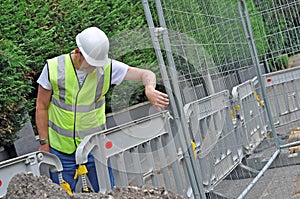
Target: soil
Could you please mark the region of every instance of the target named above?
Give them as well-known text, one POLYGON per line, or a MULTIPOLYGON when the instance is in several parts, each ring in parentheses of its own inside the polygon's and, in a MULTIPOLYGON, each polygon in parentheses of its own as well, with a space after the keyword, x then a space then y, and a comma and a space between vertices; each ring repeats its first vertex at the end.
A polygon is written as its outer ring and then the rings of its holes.
POLYGON ((21 173, 14 176, 11 180, 8 187, 7 192, 3 199, 46 199, 44 198, 52 199, 156 199, 184 199, 185 197, 176 194, 166 190, 165 188, 159 187, 140 187, 142 188, 132 186, 124 187, 116 187, 105 195, 100 193, 74 193, 73 195, 69 195, 62 187, 52 182, 48 177, 44 176, 34 176, 31 174, 27 174, 21 173))

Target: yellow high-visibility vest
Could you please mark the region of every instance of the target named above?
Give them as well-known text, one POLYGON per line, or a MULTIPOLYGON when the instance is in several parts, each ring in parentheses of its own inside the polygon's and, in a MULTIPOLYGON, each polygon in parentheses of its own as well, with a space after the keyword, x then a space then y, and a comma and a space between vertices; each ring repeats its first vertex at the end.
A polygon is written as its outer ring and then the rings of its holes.
POLYGON ((49 79, 52 86, 52 95, 50 104, 48 110, 48 129, 50 145, 53 148, 61 152, 69 154, 74 153, 77 147, 85 136, 103 130, 106 121, 105 112, 105 95, 110 87, 111 77, 111 63, 104 67, 95 69, 92 73, 88 73, 81 87, 80 85, 73 65, 70 54, 66 54, 47 60, 48 65, 49 79))

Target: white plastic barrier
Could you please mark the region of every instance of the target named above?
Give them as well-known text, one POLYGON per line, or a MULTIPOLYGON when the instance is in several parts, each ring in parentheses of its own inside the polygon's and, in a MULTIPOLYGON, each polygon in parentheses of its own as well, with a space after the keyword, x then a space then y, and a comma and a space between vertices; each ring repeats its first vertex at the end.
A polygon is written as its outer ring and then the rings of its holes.
POLYGON ((127 123, 86 137, 78 147, 76 154, 76 162, 81 165, 87 161, 87 156, 91 151, 94 154, 100 191, 102 193, 107 192, 111 187, 107 166, 110 162, 114 174, 116 186, 125 186, 132 185, 141 186, 145 184, 150 184, 154 186, 163 186, 170 190, 182 195, 186 194, 190 186, 187 182, 182 166, 180 163, 180 158, 176 149, 170 126, 170 117, 169 112, 162 112, 127 123))
POLYGON ((184 108, 185 116, 189 125, 191 134, 196 144, 196 156, 200 166, 204 187, 208 193, 216 184, 230 173, 240 162, 242 158, 242 146, 239 144, 237 132, 234 128, 230 111, 231 107, 231 103, 229 99, 229 91, 226 90, 221 92, 187 104, 184 108))
POLYGON ((300 66, 284 70, 266 74, 264 76, 265 83, 271 107, 272 116, 276 127, 283 127, 287 125, 291 128, 292 127, 298 127, 299 125, 300 104, 299 99, 299 89, 297 89, 300 83, 300 66))
POLYGON ((40 176, 41 174, 41 166, 43 165, 49 167, 52 172, 61 172, 63 169, 62 165, 59 159, 54 155, 49 153, 36 151, 38 152, 36 152, 31 153, 27 154, 15 158, 0 162, 0 198, 4 196, 6 193, 8 185, 10 181, 16 174, 21 173, 31 173, 36 176, 40 176))
POLYGON ((267 126, 265 118, 264 107, 263 101, 258 97, 258 93, 255 88, 257 82, 256 78, 251 79, 253 80, 249 80, 233 88, 232 93, 234 106, 233 110, 235 110, 235 115, 237 128, 241 129, 241 134, 242 134, 241 138, 243 139, 242 145, 243 145, 246 153, 250 154, 261 142, 266 136, 267 132, 267 126))

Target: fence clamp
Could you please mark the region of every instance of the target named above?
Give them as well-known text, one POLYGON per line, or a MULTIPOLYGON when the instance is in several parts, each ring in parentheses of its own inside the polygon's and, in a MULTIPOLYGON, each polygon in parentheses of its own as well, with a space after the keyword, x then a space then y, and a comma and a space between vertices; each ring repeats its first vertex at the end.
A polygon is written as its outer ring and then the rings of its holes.
POLYGON ((230 110, 231 118, 232 120, 236 120, 234 119, 239 118, 239 115, 237 115, 236 114, 238 110, 239 112, 240 108, 241 110, 240 105, 235 105, 233 109, 234 110, 230 110), (236 115, 236 118, 235 116, 236 115))
POLYGON ((159 27, 158 28, 154 28, 154 33, 156 37, 158 37, 166 33, 167 33, 167 28, 159 27))
POLYGON ((255 98, 259 104, 260 106, 264 106, 264 102, 265 101, 261 100, 260 99, 256 91, 256 90, 253 91, 255 98))

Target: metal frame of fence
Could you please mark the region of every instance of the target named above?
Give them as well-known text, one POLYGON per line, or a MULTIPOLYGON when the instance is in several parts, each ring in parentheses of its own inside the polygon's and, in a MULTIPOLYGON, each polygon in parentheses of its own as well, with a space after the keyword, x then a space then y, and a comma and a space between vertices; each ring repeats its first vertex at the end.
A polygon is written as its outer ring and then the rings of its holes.
MULTIPOLYGON (((273 121, 274 116, 289 118, 293 118, 294 127, 298 125, 297 108, 298 108, 296 79, 298 79, 297 70, 282 72, 281 84, 272 84, 273 91, 282 88, 282 97, 275 95, 274 100, 270 105, 270 84, 262 74, 261 61, 266 65, 271 64, 278 70, 277 62, 281 51, 289 55, 299 52, 299 2, 294 1, 266 2, 249 1, 246 6, 245 1, 218 1, 219 6, 212 8, 213 2, 201 2, 191 1, 187 2, 161 1, 156 0, 150 7, 148 1, 143 1, 147 11, 146 16, 152 36, 158 29, 163 30, 160 35, 153 37, 154 45, 157 54, 165 53, 167 62, 166 66, 162 55, 157 56, 163 73, 169 74, 172 82, 172 90, 175 96, 180 103, 172 109, 184 109, 184 104, 188 106, 201 102, 200 98, 205 99, 202 93, 198 99, 199 87, 212 99, 208 102, 216 106, 221 103, 214 103, 215 95, 224 90, 233 90, 232 95, 227 99, 228 103, 232 103, 226 117, 220 109, 216 115, 213 108, 207 113, 203 101, 191 110, 185 109, 186 122, 181 120, 185 128, 189 126, 189 132, 181 131, 191 135, 185 139, 194 139, 197 147, 211 149, 207 159, 200 161, 200 168, 196 163, 193 168, 186 168, 193 171, 197 170, 201 171, 201 175, 196 182, 203 181, 194 189, 195 197, 205 198, 208 194, 204 195, 197 192, 204 189, 205 193, 213 193, 213 187, 218 186, 218 181, 230 175, 231 168, 241 168, 248 171, 257 177, 239 194, 238 198, 244 198, 270 166, 277 161, 279 154, 283 155, 281 138, 277 137, 277 127, 273 121), (272 138, 274 149, 268 155, 268 162, 257 172, 243 164, 246 158, 256 153, 268 135, 272 138), (230 143, 220 135, 223 134, 236 138, 236 148, 244 148, 243 153, 235 165, 234 161, 223 165, 221 175, 216 175, 217 166, 221 160, 220 156, 227 157, 219 149, 230 143), (227 118, 230 111, 235 131, 229 131, 227 127, 220 130, 216 127, 219 120, 214 117, 227 118), (255 38, 258 34, 256 28, 263 28, 260 23, 274 23, 271 30, 263 30, 267 38, 255 38), (264 45, 266 41, 269 51, 263 51, 262 46, 258 50, 257 45, 264 45), (158 21, 154 22, 149 10, 157 14, 158 21), (195 93, 195 98, 189 96, 186 101, 185 93, 195 93), (247 5, 251 6, 252 12, 248 14, 247 5), (209 52, 213 53, 212 57, 206 52, 206 48, 210 48, 209 52), (179 89, 183 83, 188 89, 179 89), (158 45, 160 36, 162 45, 158 45), (228 10, 221 10, 228 5, 228 10), (241 75, 240 71, 248 71, 241 75), (296 75, 289 79, 290 74, 296 75), (210 35, 209 31, 217 33, 210 35), (230 11, 234 7, 236 11, 230 11), (272 46, 272 42, 278 43, 272 46), (191 112, 197 112, 194 116, 191 112), (252 71, 257 71, 253 75, 252 71), (277 110, 277 115, 273 113, 277 110), (182 65, 186 66, 185 70, 182 65), (204 113, 205 117, 201 118, 204 113)), ((198 160, 207 155, 200 150, 196 151, 198 160)), ((292 121, 287 119, 283 125, 280 121, 281 126, 288 126, 292 121)), ((271 71, 267 66, 265 72, 271 71)), ((250 157, 247 162, 250 166, 250 157)), ((167 77, 163 82, 168 82, 167 77)))
MULTIPOLYGON (((203 136, 203 134, 207 134, 202 142, 196 140, 196 144, 212 151, 207 155, 211 158, 200 161, 201 178, 202 184, 198 184, 198 191, 203 186, 207 195, 200 198, 211 197, 227 198, 221 194, 209 194, 214 192, 212 188, 218 185, 218 180, 230 175, 231 168, 237 168, 236 171, 241 170, 246 170, 252 173, 256 176, 250 184, 236 197, 240 198, 244 198, 267 170, 273 162, 277 160, 280 153, 280 139, 278 139, 273 119, 269 98, 263 77, 258 53, 253 32, 251 17, 256 20, 260 17, 249 16, 246 5, 244 1, 239 1, 236 7, 240 16, 233 15, 228 15, 219 8, 219 12, 207 13, 200 9, 203 13, 196 13, 192 6, 197 4, 194 2, 182 2, 182 4, 170 1, 163 1, 164 5, 159 1, 155 1, 157 14, 159 19, 158 27, 165 29, 163 40, 164 44, 173 44, 172 49, 167 45, 158 48, 166 50, 166 54, 173 55, 173 57, 168 59, 168 68, 172 75, 177 68, 178 76, 174 75, 171 78, 173 83, 179 83, 178 78, 187 76, 186 72, 178 70, 174 60, 178 55, 185 56, 189 62, 193 62, 194 56, 199 55, 202 49, 198 47, 200 46, 205 49, 205 45, 212 45, 218 50, 222 50, 225 45, 229 46, 229 50, 232 56, 237 50, 235 45, 240 42, 245 55, 240 60, 220 61, 213 56, 212 61, 206 61, 212 59, 204 53, 201 54, 205 61, 197 72, 199 76, 203 76, 210 97, 220 90, 233 89, 232 95, 233 97, 232 118, 235 119, 235 134, 227 133, 241 142, 236 142, 236 147, 241 146, 245 149, 238 161, 240 164, 235 165, 234 161, 222 166, 222 175, 216 175, 217 166, 220 161, 220 154, 219 145, 226 143, 220 135, 220 131, 215 128, 207 129, 207 125, 215 126, 219 121, 210 119, 213 113, 212 109, 207 114, 205 109, 197 107, 193 107, 192 111, 197 112, 196 119, 190 118, 190 110, 185 115, 188 122, 195 120, 194 124, 190 129, 198 138, 203 136), (268 155, 268 162, 258 171, 250 168, 243 164, 245 157, 255 153, 255 151, 267 137, 269 131, 276 147, 268 155), (231 25, 226 27, 233 29, 226 32, 228 34, 235 34, 233 38, 237 36, 245 38, 237 41, 231 40, 229 35, 219 38, 214 37, 215 35, 201 34, 201 28, 206 28, 213 31, 212 27, 219 29, 217 26, 226 26, 222 24, 234 23, 238 20, 243 30, 239 32, 231 25), (183 39, 181 38, 188 35, 197 36, 210 36, 213 42, 205 41, 208 43, 194 43, 188 42, 192 39, 183 39), (250 80, 254 76, 239 75, 238 72, 233 72, 252 68, 251 67, 255 69, 257 78, 250 80), (224 64, 231 65, 237 61, 243 64, 249 64, 236 69, 224 68, 224 64), (205 120, 210 120, 209 124, 201 121, 200 117, 204 112, 206 113, 205 120), (207 20, 207 24, 197 24, 203 22, 197 18, 204 20, 207 16, 211 18, 207 20), (191 25, 186 25, 186 23, 178 21, 183 18, 191 25), (178 42, 171 39, 180 39, 181 44, 178 48, 178 42), (165 24, 164 17, 168 17, 169 24, 165 24), (221 81, 225 87, 219 87, 218 81, 221 81), (171 29, 175 28, 175 36, 171 34, 171 29), (250 64, 242 61, 250 59, 250 64), (205 144, 205 140, 209 143, 210 145, 205 144), (193 46, 192 49, 185 46, 193 46), (242 83, 241 79, 247 82, 242 83), (188 54, 193 54, 189 58, 188 54), (212 81, 212 79, 217 79, 217 81, 212 81), (207 188, 208 183, 211 187, 207 188), (212 67, 216 64, 216 68, 212 67), (234 76, 231 74, 238 74, 234 76)), ((259 13, 267 16, 269 12, 275 12, 271 9, 278 9, 285 12, 289 6, 297 6, 297 2, 287 2, 281 2, 279 7, 275 8, 269 8, 259 13)), ((292 82, 292 96, 296 111, 297 108, 296 93, 296 85, 292 82)), ((190 89, 197 93, 197 89, 192 78, 182 82, 190 82, 190 89)), ((291 27, 292 29, 281 30, 280 34, 293 33, 296 27, 291 27)), ((176 97, 184 95, 176 87, 172 89, 176 97)), ((290 101, 285 94, 284 103, 287 110, 290 101)), ((201 156, 205 156, 201 150, 196 158, 199 160, 201 156)), ((153 21, 150 26, 150 32, 155 30, 153 21)), ((289 79, 281 77, 283 82, 289 84, 289 79)), ((217 106, 221 103, 215 103, 211 98, 210 103, 217 106)), ((217 51, 220 58, 224 53, 217 51)), ((226 134, 227 132, 224 127, 221 132, 226 134)), ((291 50, 286 53, 294 53, 296 50, 291 50)), ((190 74, 191 69, 189 68, 189 78, 194 74, 190 74)), ((289 110, 282 114, 290 114, 289 110)), ((201 5, 208 6, 204 1, 201 5)), ((281 106, 277 103, 274 108, 281 106)), ((299 41, 292 49, 299 45, 299 41)), ((201 64, 201 58, 197 61, 201 64)), ((179 109, 184 108, 179 105, 179 109)), ((205 104, 201 103, 200 107, 205 104)), ((221 115, 220 111, 217 115, 221 115)), ((251 164, 249 159, 248 164, 251 164)), ((162 65, 159 67, 166 67, 162 65)), ((224 116, 222 118, 229 118, 224 116)))

